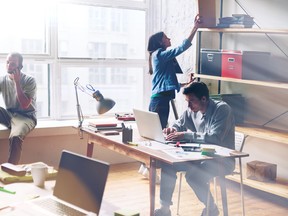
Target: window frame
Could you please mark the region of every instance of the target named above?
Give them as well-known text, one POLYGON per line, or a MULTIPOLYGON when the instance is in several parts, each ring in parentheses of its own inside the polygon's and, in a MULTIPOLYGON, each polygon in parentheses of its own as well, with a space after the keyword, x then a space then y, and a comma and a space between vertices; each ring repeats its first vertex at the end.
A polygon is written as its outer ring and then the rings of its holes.
MULTIPOLYGON (((147 107, 149 102, 151 81, 150 75, 146 74, 148 62, 147 61, 148 57, 146 52, 145 55, 145 59, 122 59, 116 58, 104 59, 58 58, 57 12, 57 5, 57 3, 68 3, 93 6, 110 7, 138 10, 143 10, 146 14, 146 36, 145 34, 146 41, 145 48, 146 46, 149 35, 155 30, 150 26, 159 27, 161 22, 155 23, 154 17, 157 12, 154 8, 162 4, 162 0, 158 1, 148 0, 139 1, 127 0, 61 0, 59 1, 53 1, 53 7, 56 9, 51 11, 51 16, 48 23, 49 32, 47 54, 36 55, 23 54, 24 62, 35 63, 39 62, 50 65, 48 91, 50 98, 49 116, 48 119, 59 120, 64 119, 60 112, 61 101, 58 92, 61 92, 61 72, 61 66, 88 66, 95 65, 99 66, 99 64, 104 67, 115 67, 119 66, 132 67, 142 67, 144 72, 143 78, 144 82, 143 87, 144 106, 147 107)), ((5 62, 6 60, 7 54, 0 54, 0 60, 5 62)), ((77 119, 76 109, 75 107, 75 117, 77 119)), ((42 120, 47 118, 38 118, 42 120)), ((75 101, 75 105, 76 107, 76 99, 75 101)))

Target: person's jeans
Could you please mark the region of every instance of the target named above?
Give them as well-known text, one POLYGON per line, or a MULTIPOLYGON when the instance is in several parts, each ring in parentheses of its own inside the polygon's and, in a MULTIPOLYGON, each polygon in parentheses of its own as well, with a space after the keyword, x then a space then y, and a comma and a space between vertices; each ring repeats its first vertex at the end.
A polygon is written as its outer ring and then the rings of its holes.
POLYGON ((162 128, 163 129, 167 127, 169 114, 170 109, 170 105, 169 103, 171 99, 170 97, 154 97, 156 98, 151 98, 149 106, 149 111, 155 112, 159 115, 162 128))
MULTIPOLYGON (((189 185, 194 191, 199 200, 206 206, 207 202, 208 192, 210 193, 209 183, 212 178, 219 175, 219 166, 223 167, 224 174, 228 174, 232 173, 235 167, 235 161, 233 158, 232 160, 228 159, 219 165, 216 161, 212 160, 208 160, 200 162, 188 162, 184 164, 180 165, 172 165, 164 163, 161 163, 161 171, 160 194, 160 201, 161 205, 168 206, 172 205, 172 198, 175 187, 177 176, 177 172, 182 171, 186 171, 186 180, 189 185)), ((210 204, 215 204, 212 195, 210 194, 211 200, 210 204)))
POLYGON ((8 161, 9 163, 18 164, 19 161, 21 156, 22 146, 23 141, 27 134, 31 132, 35 127, 37 123, 32 119, 17 113, 12 113, 1 107, 0 108, 0 124, 4 125, 12 131, 10 131, 9 140, 9 154, 8 161))

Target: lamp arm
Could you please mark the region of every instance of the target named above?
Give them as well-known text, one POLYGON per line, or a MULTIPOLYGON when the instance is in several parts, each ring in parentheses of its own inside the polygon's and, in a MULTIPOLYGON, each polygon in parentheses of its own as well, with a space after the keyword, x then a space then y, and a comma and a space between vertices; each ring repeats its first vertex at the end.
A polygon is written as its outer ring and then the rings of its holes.
POLYGON ((84 121, 82 110, 80 105, 78 96, 78 92, 77 87, 78 89, 77 82, 76 83, 74 82, 75 89, 76 101, 76 106, 78 119, 79 123, 78 128, 81 128, 82 127, 83 119, 84 121))

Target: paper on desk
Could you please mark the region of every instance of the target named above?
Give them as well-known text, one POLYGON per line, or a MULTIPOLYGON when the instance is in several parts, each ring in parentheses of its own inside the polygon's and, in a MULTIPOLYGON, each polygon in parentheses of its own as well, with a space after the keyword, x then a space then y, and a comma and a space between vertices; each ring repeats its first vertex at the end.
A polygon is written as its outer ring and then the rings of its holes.
POLYGON ((160 150, 171 149, 175 148, 175 147, 162 143, 156 141, 150 140, 146 140, 148 141, 142 141, 136 142, 138 145, 147 147, 148 148, 156 150, 160 150))
POLYGON ((171 156, 174 158, 179 159, 200 159, 204 158, 202 154, 201 156, 201 152, 185 152, 183 149, 179 148, 174 148, 172 149, 166 149, 162 150, 162 151, 171 156))
POLYGON ((216 153, 215 154, 219 156, 230 156, 230 154, 232 150, 225 148, 221 147, 217 147, 216 149, 216 153))

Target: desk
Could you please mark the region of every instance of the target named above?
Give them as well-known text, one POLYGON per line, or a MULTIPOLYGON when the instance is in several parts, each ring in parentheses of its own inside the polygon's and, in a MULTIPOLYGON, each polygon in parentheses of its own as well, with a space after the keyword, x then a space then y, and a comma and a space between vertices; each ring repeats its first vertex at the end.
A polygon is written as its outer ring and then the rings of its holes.
MULTIPOLYGON (((141 145, 137 146, 133 146, 122 143, 122 135, 110 136, 106 136, 96 132, 96 133, 90 129, 82 126, 81 131, 88 135, 87 146, 87 156, 92 157, 93 150, 94 144, 99 145, 105 148, 109 149, 113 151, 132 158, 138 161, 145 163, 149 168, 149 176, 150 206, 150 216, 154 216, 155 202, 155 194, 156 174, 157 162, 159 161, 164 162, 170 164, 176 164, 185 162, 190 161, 210 160, 215 158, 206 156, 201 158, 189 159, 178 159, 167 154, 162 151, 157 150, 146 147, 141 145)), ((230 155, 216 159, 234 158, 238 158, 250 156, 248 154, 227 149, 226 149, 230 154, 230 155)), ((133 132, 133 141, 141 141, 145 140, 138 135, 136 127, 133 132)), ((228 215, 227 203, 224 203, 223 206, 224 215, 228 215)), ((217 146, 215 146, 216 150, 217 152, 217 146)))
POLYGON ((36 198, 36 197, 49 195, 53 193, 54 186, 55 184, 55 180, 47 180, 49 181, 45 181, 45 186, 44 188, 40 188, 34 185, 33 182, 20 182, 8 184, 4 185, 1 181, 0 183, 0 187, 1 186, 5 187, 5 189, 16 192, 15 194, 11 194, 3 192, 0 192, 0 215, 5 215, 5 213, 9 213, 14 211, 14 208, 16 211, 17 207, 15 208, 6 207, 9 206, 14 207, 30 199, 36 198))

